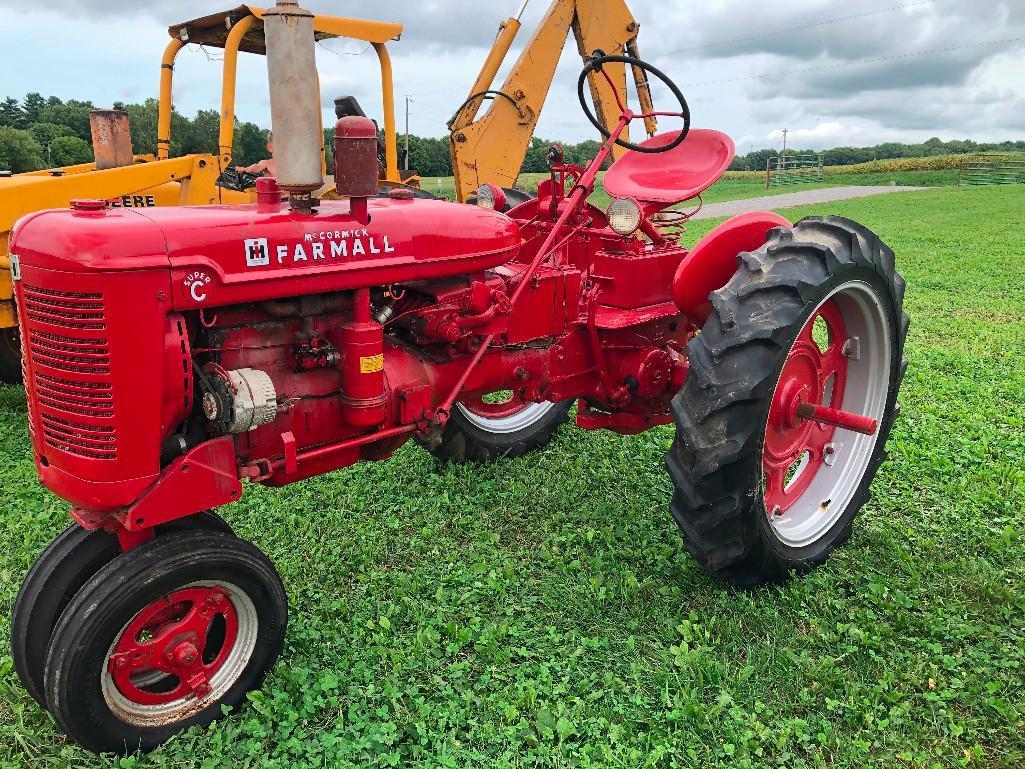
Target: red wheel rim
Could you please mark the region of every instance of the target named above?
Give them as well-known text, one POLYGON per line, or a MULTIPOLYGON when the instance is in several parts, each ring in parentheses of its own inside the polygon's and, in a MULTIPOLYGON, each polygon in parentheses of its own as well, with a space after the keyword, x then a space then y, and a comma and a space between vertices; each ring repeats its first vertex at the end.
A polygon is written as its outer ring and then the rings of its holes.
POLYGON ((786 359, 770 405, 764 440, 763 453, 764 503, 769 515, 780 515, 793 506, 807 490, 824 464, 826 453, 836 431, 835 427, 800 418, 796 410, 802 402, 838 408, 843 402, 847 376, 847 360, 842 349, 847 336, 843 316, 833 299, 820 306, 801 329, 786 359), (822 320, 828 332, 828 344, 823 350, 814 339, 815 323, 822 320))
POLYGON ((115 643, 108 660, 108 670, 118 691, 130 702, 145 706, 160 706, 180 701, 191 695, 200 699, 210 693, 210 680, 225 663, 238 640, 239 618, 227 588, 215 585, 186 587, 168 594, 148 605, 131 620, 115 643))

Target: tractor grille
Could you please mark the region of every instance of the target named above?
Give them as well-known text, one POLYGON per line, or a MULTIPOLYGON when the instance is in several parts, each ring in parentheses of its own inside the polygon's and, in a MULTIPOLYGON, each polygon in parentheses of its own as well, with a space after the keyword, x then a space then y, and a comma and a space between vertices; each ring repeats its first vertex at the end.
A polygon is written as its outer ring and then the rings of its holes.
POLYGON ((113 418, 113 403, 112 388, 109 383, 84 383, 53 377, 37 372, 35 383, 36 395, 40 405, 81 416, 113 418))
POLYGON ((42 430, 43 441, 50 448, 85 458, 103 460, 117 460, 117 434, 114 422, 114 407, 109 343, 104 333, 106 329, 103 296, 99 293, 80 293, 43 288, 25 284, 22 288, 22 312, 25 323, 23 338, 27 345, 27 363, 33 376, 35 415, 42 430))
POLYGON ((29 320, 75 331, 106 329, 101 293, 80 293, 47 289, 25 285, 23 294, 24 312, 29 320))

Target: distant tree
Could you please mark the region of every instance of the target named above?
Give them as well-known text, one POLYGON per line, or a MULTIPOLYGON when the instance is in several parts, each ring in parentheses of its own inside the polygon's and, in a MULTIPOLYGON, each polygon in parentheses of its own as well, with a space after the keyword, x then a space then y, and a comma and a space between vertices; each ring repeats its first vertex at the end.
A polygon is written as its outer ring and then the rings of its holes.
MULTIPOLYGON (((151 97, 141 104, 125 104, 125 111, 129 116, 133 149, 136 154, 157 154, 157 144, 159 102, 151 97)), ((171 144, 169 150, 172 157, 179 156, 184 153, 183 144, 191 138, 191 122, 173 110, 171 118, 171 144)))
POLYGON ((542 139, 538 137, 534 137, 529 145, 522 168, 522 172, 527 173, 542 173, 548 170, 547 162, 546 158, 552 142, 542 139))
POLYGON ((181 141, 181 147, 184 154, 200 153, 218 155, 218 139, 220 123, 220 113, 215 110, 200 110, 190 122, 181 141))
POLYGON ((91 140, 91 134, 89 114, 95 107, 91 102, 70 100, 65 103, 54 105, 49 105, 40 112, 40 122, 45 122, 64 125, 71 129, 74 135, 86 141, 91 140))
POLYGON ((433 170, 430 156, 425 146, 424 140, 417 136, 410 136, 409 145, 409 150, 410 156, 408 166, 411 169, 417 171, 422 175, 436 175, 429 172, 433 170))
MULTIPOLYGON (((266 138, 268 132, 251 122, 242 122, 236 121, 232 153, 232 161, 234 165, 249 166, 267 157, 266 146, 266 138)), ((325 141, 329 143, 325 146, 330 147, 329 133, 333 137, 333 129, 324 129, 325 141)))
POLYGON ((598 152, 601 146, 599 142, 595 140, 587 140, 575 145, 565 145, 566 161, 583 167, 590 162, 598 152))
POLYGON ((66 126, 53 123, 41 122, 36 122, 31 125, 29 129, 34 137, 44 148, 56 138, 60 136, 66 136, 73 135, 72 130, 66 126))
POLYGON ((0 126, 15 128, 22 128, 26 127, 26 119, 27 117, 18 100, 12 97, 9 97, 0 102, 0 126))
MULTIPOLYGON (((326 167, 329 174, 333 173, 334 167, 334 155, 333 151, 334 127, 323 129, 323 139, 326 157, 326 167)), ((244 126, 251 126, 258 129, 254 124, 245 122, 244 126)), ((236 146, 239 143, 238 132, 236 134, 236 146)), ((243 161, 245 163, 252 164, 255 160, 243 161)))
POLYGON ((155 99, 150 99, 142 104, 131 104, 125 105, 125 112, 129 115, 130 129, 134 152, 138 154, 156 154, 157 126, 157 112, 158 104, 155 99))
POLYGON ((42 111, 46 106, 46 100, 41 94, 34 92, 27 94, 23 102, 23 108, 29 124, 39 122, 42 111))
POLYGON ((50 164, 54 167, 59 167, 91 162, 93 158, 92 146, 88 142, 76 136, 58 136, 51 141, 49 150, 52 160, 50 164))
POLYGON ((10 170, 16 173, 38 170, 44 166, 42 148, 31 132, 2 125, 0 129, 0 169, 10 170))
POLYGON ((429 176, 451 176, 453 172, 451 159, 449 138, 435 138, 423 139, 423 145, 428 157, 428 164, 422 174, 429 176))

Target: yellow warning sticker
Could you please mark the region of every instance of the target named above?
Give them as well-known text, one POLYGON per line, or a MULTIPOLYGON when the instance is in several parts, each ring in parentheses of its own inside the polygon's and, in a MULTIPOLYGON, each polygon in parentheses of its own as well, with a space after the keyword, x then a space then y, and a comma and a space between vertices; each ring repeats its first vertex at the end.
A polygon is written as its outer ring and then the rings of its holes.
POLYGON ((383 370, 384 357, 382 353, 377 355, 362 357, 360 359, 360 371, 364 374, 375 373, 383 370))

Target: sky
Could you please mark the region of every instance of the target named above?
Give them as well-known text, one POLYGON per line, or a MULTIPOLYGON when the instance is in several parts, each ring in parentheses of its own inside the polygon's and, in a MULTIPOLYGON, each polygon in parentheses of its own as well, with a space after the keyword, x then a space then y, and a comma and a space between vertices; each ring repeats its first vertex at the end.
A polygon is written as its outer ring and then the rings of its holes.
MULTIPOLYGON (((813 149, 891 141, 918 142, 932 137, 994 141, 1025 138, 1025 0, 861 0, 626 0, 641 26, 639 40, 642 56, 673 78, 687 96, 695 127, 715 128, 732 135, 740 152, 779 146, 786 127, 790 146, 813 149)), ((168 39, 167 25, 227 9, 211 0, 0 0, 0 97, 31 92, 90 100, 99 106, 157 96, 160 55, 168 39)), ((522 0, 304 0, 303 5, 319 13, 401 22, 406 27, 399 41, 391 43, 400 131, 406 93, 411 95, 410 124, 412 134, 446 136, 446 120, 466 97, 502 19, 516 12, 522 0)), ((317 46, 326 124, 331 120, 330 101, 337 96, 354 94, 373 117, 381 115, 379 73, 374 52, 356 41, 330 40, 317 46)), ((573 42, 566 47, 536 135, 571 142, 595 137, 576 101, 575 83, 582 64, 573 42)), ((183 114, 219 107, 221 51, 189 46, 177 58, 174 103, 183 114)), ((240 118, 270 127, 265 63, 262 56, 241 56, 236 108, 240 118)), ((508 64, 513 62, 552 0, 531 0, 508 64)), ((668 109, 666 93, 655 90, 656 105, 668 109)))

